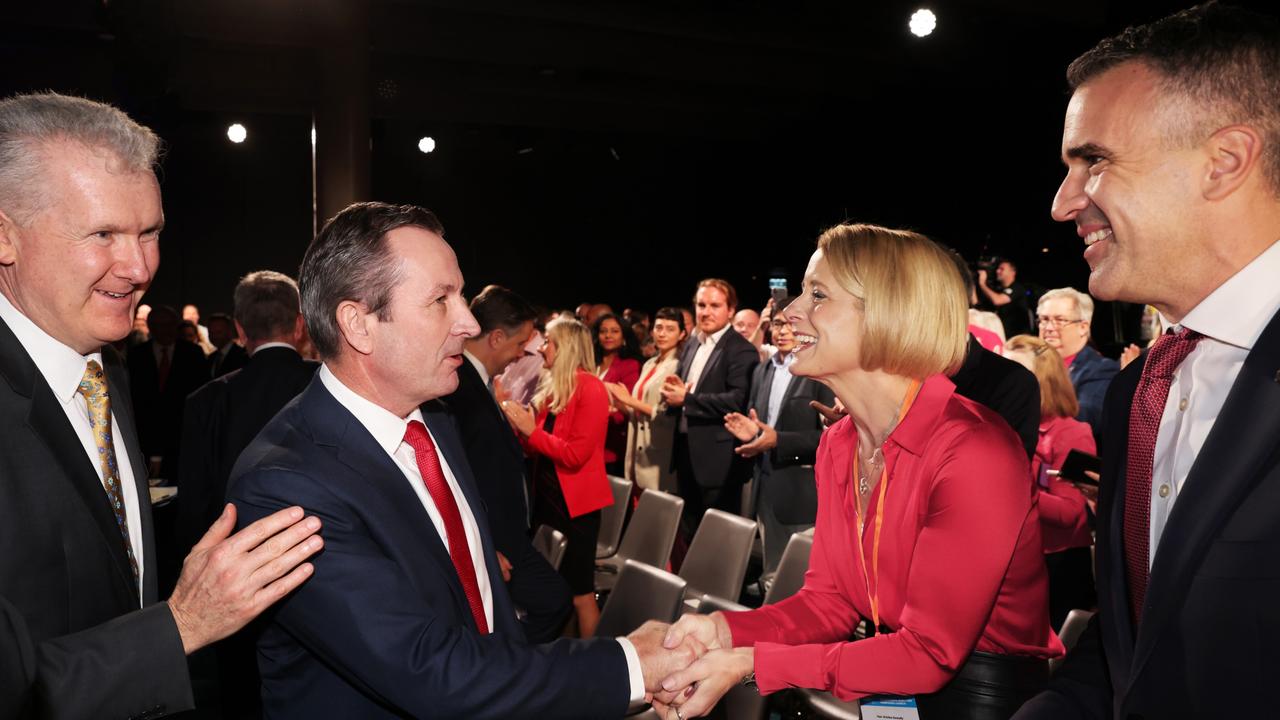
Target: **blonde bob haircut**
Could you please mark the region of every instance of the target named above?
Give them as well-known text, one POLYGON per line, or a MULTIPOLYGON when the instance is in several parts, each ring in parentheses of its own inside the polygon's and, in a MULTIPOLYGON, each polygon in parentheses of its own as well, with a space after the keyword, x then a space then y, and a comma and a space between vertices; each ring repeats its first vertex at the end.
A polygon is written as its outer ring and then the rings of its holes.
POLYGON ((581 370, 594 374, 596 369, 591 331, 579 320, 562 318, 553 321, 546 326, 546 339, 556 345, 555 358, 550 369, 542 374, 533 399, 533 407, 540 408, 546 403, 550 412, 559 413, 563 411, 576 389, 576 372, 581 370))
POLYGON ((865 224, 839 224, 827 230, 818 239, 818 249, 822 251, 836 282, 859 301, 865 318, 858 362, 864 369, 921 379, 941 373, 950 375, 959 369, 964 359, 968 341, 968 306, 965 287, 953 260, 943 248, 919 233, 865 224))
POLYGON ((1077 397, 1060 354, 1043 340, 1035 336, 1023 334, 1009 339, 1005 346, 1006 354, 1014 352, 1027 352, 1033 357, 1033 370, 1040 386, 1041 402, 1041 417, 1046 420, 1055 417, 1063 417, 1074 418, 1080 411, 1077 397))

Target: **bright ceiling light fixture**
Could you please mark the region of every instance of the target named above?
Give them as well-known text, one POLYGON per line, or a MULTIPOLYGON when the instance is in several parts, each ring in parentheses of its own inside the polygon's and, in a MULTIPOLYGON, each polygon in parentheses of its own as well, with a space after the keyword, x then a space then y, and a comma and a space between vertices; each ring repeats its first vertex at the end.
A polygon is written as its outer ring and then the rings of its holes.
POLYGON ((247 130, 241 123, 234 123, 227 128, 227 136, 230 141, 237 144, 243 143, 247 138, 247 130))
POLYGON ((425 154, 433 152, 436 147, 436 142, 431 136, 427 136, 420 139, 418 143, 418 149, 425 154))
POLYGON ((930 35, 936 27, 937 21, 936 15, 928 9, 922 8, 916 11, 911 17, 909 23, 909 29, 911 33, 918 37, 924 37, 930 35))

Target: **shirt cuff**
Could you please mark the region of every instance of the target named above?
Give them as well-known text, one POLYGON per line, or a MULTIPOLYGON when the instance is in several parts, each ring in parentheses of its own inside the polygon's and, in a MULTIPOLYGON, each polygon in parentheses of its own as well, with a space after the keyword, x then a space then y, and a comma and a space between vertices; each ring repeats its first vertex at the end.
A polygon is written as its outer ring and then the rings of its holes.
POLYGON ((630 705, 635 705, 643 702, 646 693, 642 668, 638 654, 633 644, 626 637, 618 637, 617 640, 622 648, 628 667, 630 690, 630 705))

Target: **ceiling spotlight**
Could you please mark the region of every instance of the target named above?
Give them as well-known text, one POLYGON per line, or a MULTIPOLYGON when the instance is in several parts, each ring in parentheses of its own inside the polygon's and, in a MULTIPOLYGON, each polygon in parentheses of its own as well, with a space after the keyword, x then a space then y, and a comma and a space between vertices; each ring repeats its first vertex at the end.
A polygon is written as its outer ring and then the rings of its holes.
POLYGON ((934 13, 927 9, 922 8, 916 11, 911 17, 909 23, 909 29, 911 33, 918 37, 924 37, 930 35, 936 27, 937 19, 934 13))
POLYGON ((431 136, 427 136, 420 139, 418 143, 418 149, 425 154, 433 152, 436 147, 436 142, 431 136))
POLYGON ((234 143, 239 144, 244 142, 247 137, 247 130, 241 123, 236 123, 229 126, 226 133, 229 140, 234 143))

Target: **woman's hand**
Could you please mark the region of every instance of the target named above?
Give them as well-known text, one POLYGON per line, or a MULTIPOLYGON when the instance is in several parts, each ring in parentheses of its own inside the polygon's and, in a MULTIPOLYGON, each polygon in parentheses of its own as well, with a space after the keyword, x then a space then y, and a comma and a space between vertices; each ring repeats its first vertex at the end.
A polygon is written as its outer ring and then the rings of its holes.
POLYGON ((754 671, 754 648, 745 647, 736 649, 709 651, 687 668, 673 674, 663 681, 663 691, 654 696, 654 707, 668 718, 691 718, 707 715, 727 692, 754 671))
POLYGON ((726 429, 740 442, 749 442, 755 439, 759 432, 754 422, 750 419, 740 413, 734 412, 726 415, 724 425, 726 429))
POLYGON ((622 383, 614 382, 609 382, 605 384, 611 396, 619 406, 631 406, 633 399, 629 391, 622 383))
POLYGON ((1135 344, 1130 344, 1121 351, 1119 359, 1120 368, 1123 369, 1134 360, 1141 355, 1142 349, 1135 344))
POLYGON ((501 407, 513 429, 523 437, 528 437, 535 430, 536 420, 532 409, 510 400, 501 402, 501 407))

